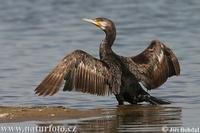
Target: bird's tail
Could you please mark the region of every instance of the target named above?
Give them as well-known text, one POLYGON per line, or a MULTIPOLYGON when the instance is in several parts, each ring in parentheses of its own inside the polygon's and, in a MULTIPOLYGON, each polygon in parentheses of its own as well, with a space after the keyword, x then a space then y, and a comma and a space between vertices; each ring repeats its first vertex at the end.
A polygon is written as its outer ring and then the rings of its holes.
POLYGON ((170 104, 170 102, 169 101, 158 98, 154 97, 149 95, 149 98, 145 100, 148 100, 146 101, 154 105, 168 104, 170 104))
POLYGON ((138 101, 142 101, 143 103, 143 101, 148 102, 151 104, 156 105, 166 104, 170 104, 170 102, 169 101, 154 97, 155 96, 152 96, 147 92, 143 89, 140 89, 140 93, 139 91, 140 95, 140 99, 139 97, 140 100, 138 101))

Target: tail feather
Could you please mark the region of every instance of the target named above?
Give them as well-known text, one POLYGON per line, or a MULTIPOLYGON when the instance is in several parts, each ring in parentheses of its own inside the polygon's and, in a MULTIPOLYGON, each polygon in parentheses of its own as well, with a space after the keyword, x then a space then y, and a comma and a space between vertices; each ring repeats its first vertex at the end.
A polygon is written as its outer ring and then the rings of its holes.
POLYGON ((170 102, 169 101, 158 98, 152 96, 147 92, 143 89, 141 88, 139 93, 140 95, 140 101, 144 102, 142 101, 149 102, 150 104, 157 105, 166 104, 170 104, 170 102))
POLYGON ((168 104, 170 104, 170 102, 165 100, 165 101, 161 99, 151 96, 150 97, 148 100, 148 102, 154 105, 168 104))

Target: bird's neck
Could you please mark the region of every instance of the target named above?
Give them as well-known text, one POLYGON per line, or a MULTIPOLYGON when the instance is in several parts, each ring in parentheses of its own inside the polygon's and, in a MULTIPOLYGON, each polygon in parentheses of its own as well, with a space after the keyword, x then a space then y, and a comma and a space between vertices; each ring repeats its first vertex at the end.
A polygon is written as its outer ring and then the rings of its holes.
POLYGON ((113 44, 115 40, 116 36, 116 32, 115 28, 107 32, 104 40, 105 41, 109 44, 106 45, 109 45, 111 47, 113 44))
POLYGON ((113 32, 110 34, 106 34, 106 37, 102 41, 100 45, 100 59, 103 59, 111 55, 113 55, 114 52, 113 52, 111 48, 115 39, 116 35, 116 34, 117 33, 113 32))

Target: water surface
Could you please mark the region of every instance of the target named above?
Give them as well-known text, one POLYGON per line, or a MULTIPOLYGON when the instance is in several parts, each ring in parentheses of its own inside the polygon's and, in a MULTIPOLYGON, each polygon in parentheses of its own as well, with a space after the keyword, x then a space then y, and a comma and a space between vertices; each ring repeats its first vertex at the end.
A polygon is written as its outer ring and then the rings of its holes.
MULTIPOLYGON (((199 88, 200 84, 199 66, 200 62, 200 18, 199 14, 200 10, 200 1, 196 0, 179 0, 175 1, 169 0, 105 0, 100 1, 86 0, 84 2, 81 0, 50 0, 46 1, 38 0, 5 0, 0 2, 0 100, 1 106, 36 106, 40 105, 59 106, 82 109, 99 108, 111 108, 114 112, 110 118, 105 117, 86 120, 62 121, 61 124, 68 124, 72 123, 78 125, 79 129, 88 129, 87 132, 98 132, 96 129, 107 132, 114 128, 116 132, 128 132, 132 129, 139 131, 159 131, 162 126, 162 121, 169 125, 191 127, 198 127, 200 120, 199 116, 200 102, 199 98, 200 94, 199 88), (173 102, 169 108, 164 107, 160 110, 154 111, 149 114, 142 111, 137 114, 131 113, 132 106, 123 107, 127 110, 127 115, 118 115, 117 111, 122 109, 118 106, 114 96, 104 97, 100 97, 74 92, 60 92, 52 97, 41 97, 35 96, 33 91, 39 83, 58 62, 65 55, 76 49, 82 49, 98 58, 98 53, 99 44, 104 36, 103 32, 80 20, 83 18, 92 18, 100 16, 110 18, 116 23, 117 31, 117 38, 113 47, 114 51, 120 55, 129 56, 135 55, 142 51, 147 47, 151 40, 158 39, 162 41, 175 52, 180 62, 181 68, 181 75, 170 79, 162 86, 158 89, 150 92, 152 95, 164 98, 173 102), (110 126, 105 128, 106 124, 110 126), (179 111, 177 115, 177 107, 179 111)), ((38 124, 38 122, 31 122, 28 124, 38 124)))

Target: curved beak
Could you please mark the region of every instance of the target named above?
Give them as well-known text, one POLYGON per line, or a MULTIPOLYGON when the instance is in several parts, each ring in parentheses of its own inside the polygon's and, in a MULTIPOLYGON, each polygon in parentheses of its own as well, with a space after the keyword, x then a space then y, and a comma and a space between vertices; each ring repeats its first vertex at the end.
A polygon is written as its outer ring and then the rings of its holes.
POLYGON ((100 27, 101 26, 99 22, 93 19, 91 19, 83 18, 82 20, 93 24, 97 26, 98 27, 100 27))

